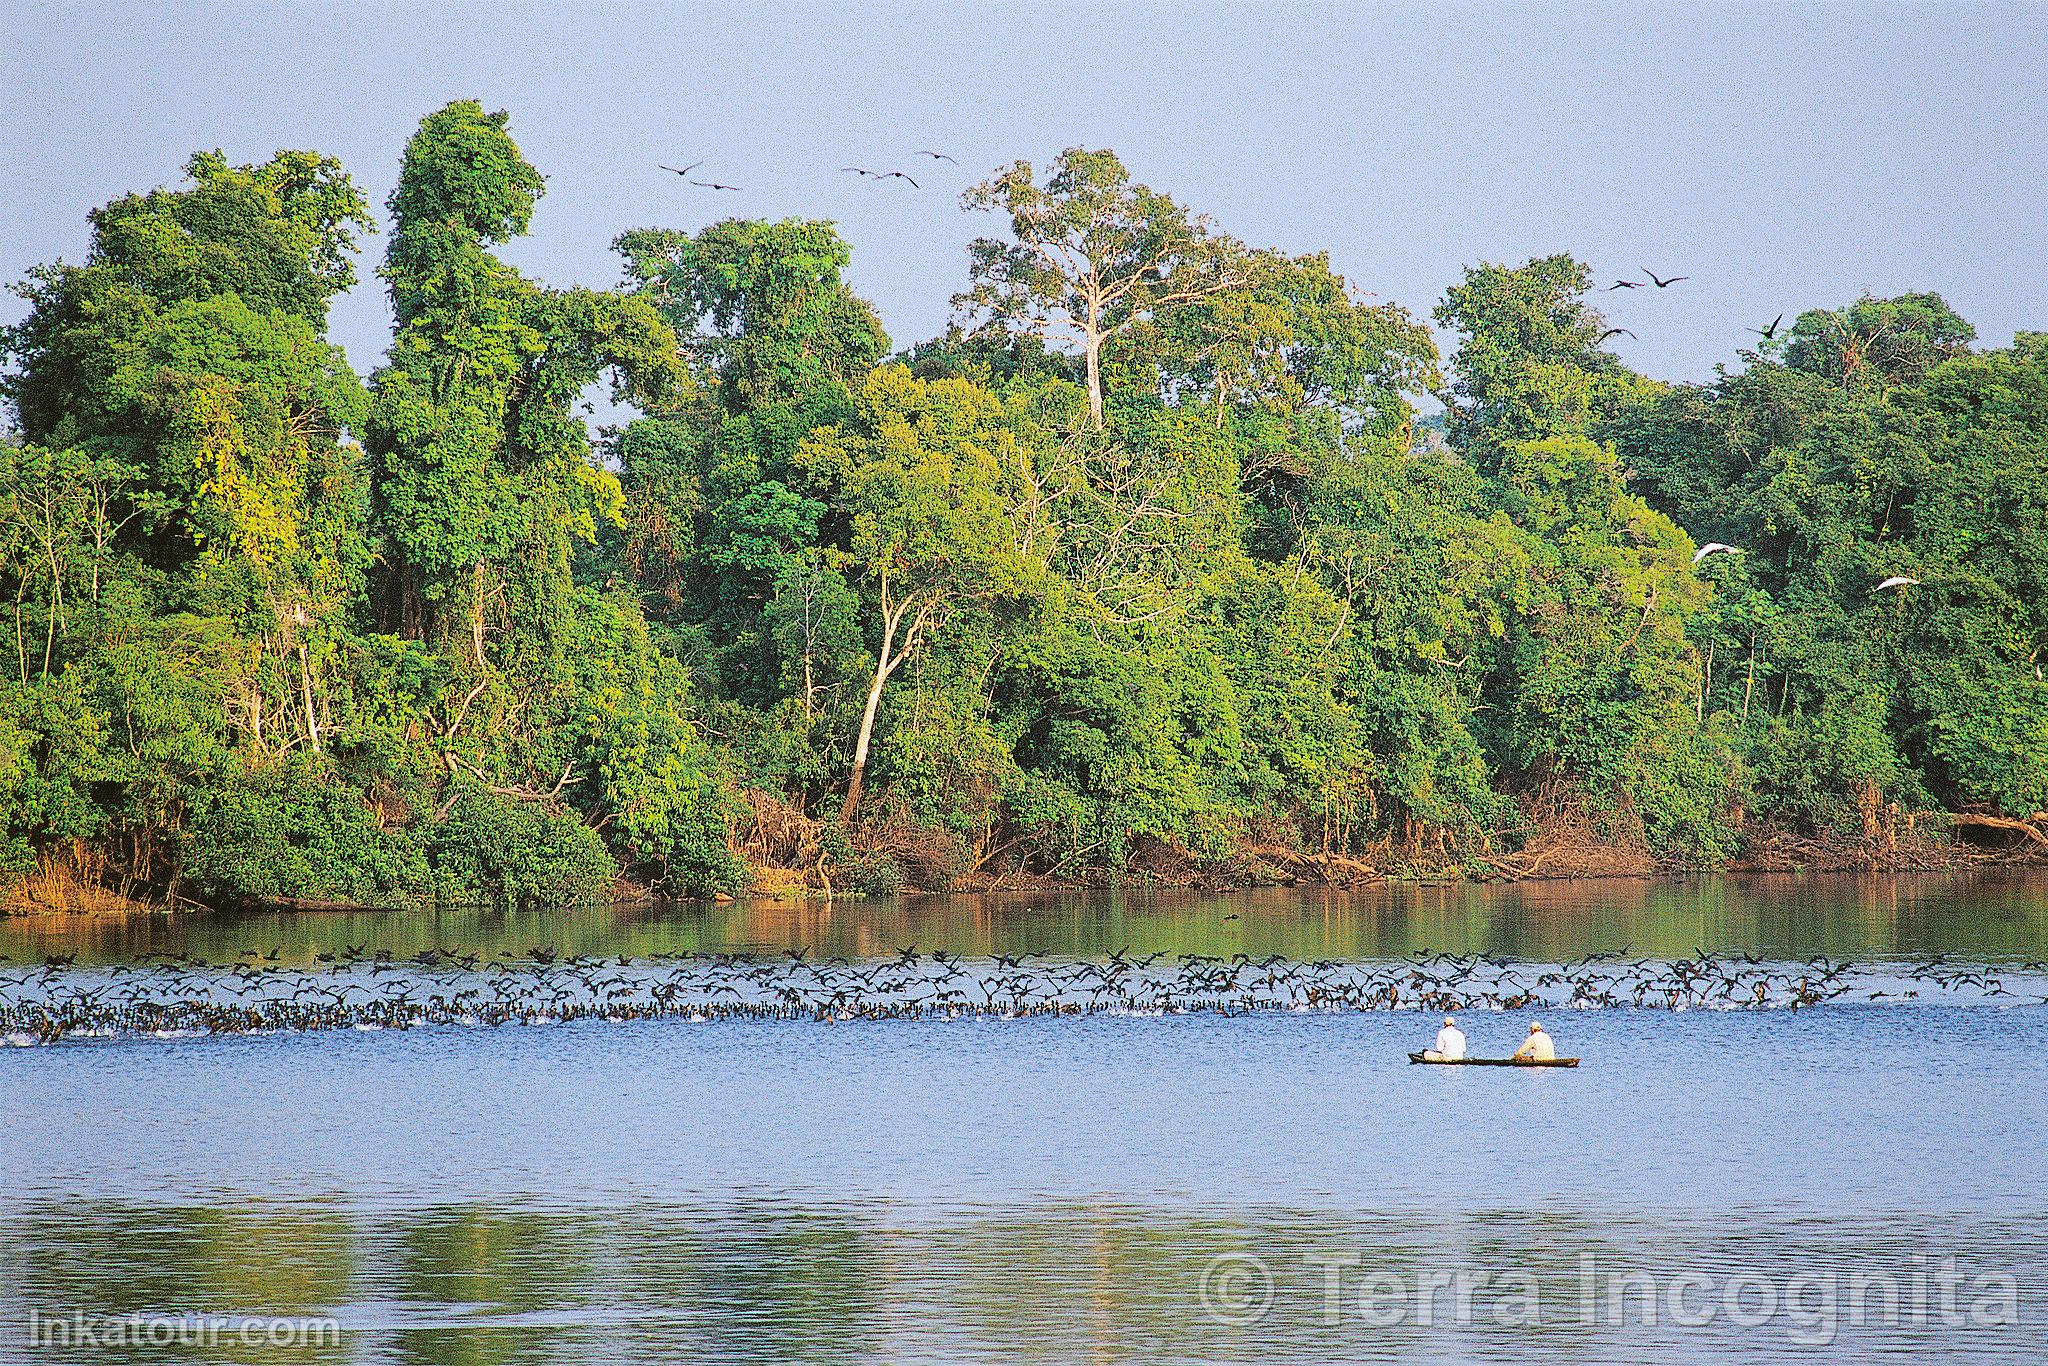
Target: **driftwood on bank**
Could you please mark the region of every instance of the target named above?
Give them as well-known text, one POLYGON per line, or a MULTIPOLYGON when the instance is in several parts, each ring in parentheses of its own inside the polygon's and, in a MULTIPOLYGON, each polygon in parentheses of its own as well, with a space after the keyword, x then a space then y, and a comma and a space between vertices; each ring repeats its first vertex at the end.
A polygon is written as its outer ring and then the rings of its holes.
POLYGON ((1297 871, 1311 870, 1327 883, 1376 880, 1382 876, 1378 870, 1363 861, 1337 854, 1296 851, 1277 845, 1256 845, 1246 848, 1243 852, 1261 860, 1269 860, 1297 871))
MULTIPOLYGON (((2048 847, 2048 834, 2027 820, 1972 813, 1955 813, 1948 818, 1953 825, 1995 830, 2019 834, 2034 843, 2048 847)), ((2035 820, 2044 813, 2036 813, 2035 820)))

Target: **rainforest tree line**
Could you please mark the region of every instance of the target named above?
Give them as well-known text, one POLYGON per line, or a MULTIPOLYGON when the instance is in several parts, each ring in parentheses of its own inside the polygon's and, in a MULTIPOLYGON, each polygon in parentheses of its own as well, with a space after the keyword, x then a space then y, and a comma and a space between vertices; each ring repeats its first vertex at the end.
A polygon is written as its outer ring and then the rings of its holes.
POLYGON ((1778 833, 1892 842, 1902 813, 1956 811, 2025 822, 2048 803, 2048 335, 1991 351, 1932 293, 1806 311, 1699 385, 1643 377, 1606 350, 1588 268, 1568 256, 1469 268, 1433 311, 1452 353, 1417 316, 1361 295, 1323 258, 1247 246, 1094 150, 1008 168, 968 194, 995 229, 970 249, 947 334, 899 351, 843 277, 850 248, 827 221, 743 221, 621 234, 619 288, 552 289, 494 254, 526 230, 545 187, 498 115, 462 100, 422 121, 381 221, 336 161, 299 151, 253 166, 197 154, 181 187, 125 196, 93 212, 90 253, 23 280, 27 317, 4 333, 10 427, 0 446, 0 883, 66 879, 151 898, 526 905, 604 896, 619 876, 671 893, 739 892, 766 869, 834 888, 1282 869, 1532 871, 1563 828, 1640 866, 1724 864, 1778 833), (366 235, 378 231, 396 330, 382 366, 359 377, 325 331, 366 235), (582 403, 603 382, 639 417, 593 433, 582 403))

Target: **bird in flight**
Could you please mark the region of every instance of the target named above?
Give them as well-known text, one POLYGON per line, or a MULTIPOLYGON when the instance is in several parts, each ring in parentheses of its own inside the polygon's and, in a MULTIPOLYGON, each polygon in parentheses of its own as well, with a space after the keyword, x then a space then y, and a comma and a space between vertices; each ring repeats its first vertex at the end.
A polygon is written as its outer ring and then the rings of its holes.
POLYGON ((1905 576, 1894 575, 1886 578, 1877 585, 1873 591, 1882 591, 1892 588, 1917 585, 1920 581, 1916 578, 1905 576))
POLYGON ((841 167, 842 172, 851 172, 866 178, 882 179, 897 178, 906 180, 914 187, 921 188, 916 180, 903 171, 876 172, 872 170, 855 166, 841 167))
POLYGON ((1596 340, 1596 346, 1614 335, 1626 335, 1633 340, 1638 339, 1633 332, 1625 328, 1616 327, 1608 329, 1602 333, 1596 340))
POLYGON ((1689 279, 1689 277, 1679 277, 1661 278, 1646 268, 1645 273, 1649 276, 1650 282, 1660 289, 1666 288, 1675 283, 1689 279))
POLYGON ((1644 282, 1632 281, 1619 279, 1607 287, 1605 293, 1620 289, 1633 289, 1643 287, 1644 282))
POLYGON ((1781 313, 1769 326, 1763 329, 1745 329, 1756 333, 1762 339, 1766 341, 1773 339, 1777 333, 1779 327, 1782 323, 1784 315, 1781 313))
POLYGON ((663 164, 658 164, 659 168, 677 174, 686 178, 698 167, 704 164, 702 159, 683 168, 677 168, 663 164))
POLYGON ((958 165, 957 160, 951 156, 940 152, 929 150, 920 150, 915 154, 937 160, 942 160, 958 165))
POLYGON ((691 180, 686 183, 694 186, 711 189, 715 191, 740 191, 741 187, 715 182, 702 182, 691 180))
POLYGON ((1725 543, 1710 542, 1699 547, 1692 558, 1692 563, 1696 566, 1709 556, 1718 553, 1741 553, 1739 548, 1725 543))

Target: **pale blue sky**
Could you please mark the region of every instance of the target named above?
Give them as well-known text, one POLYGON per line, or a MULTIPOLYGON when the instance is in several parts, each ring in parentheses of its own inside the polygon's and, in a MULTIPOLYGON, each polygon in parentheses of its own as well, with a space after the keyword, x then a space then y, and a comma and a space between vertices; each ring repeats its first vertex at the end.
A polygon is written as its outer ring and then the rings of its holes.
MULTIPOLYGON (((1135 172, 1254 244, 1328 250, 1357 285, 1426 313, 1464 263, 1572 250, 1609 278, 1648 269, 1693 277, 1672 290, 1605 293, 1628 361, 1663 378, 1704 378, 1773 316, 1874 291, 1939 290, 1994 344, 2048 324, 2048 8, 2025 4, 1300 6, 1203 4, 807 5, 731 4, 45 4, 0 0, 0 278, 86 245, 85 211, 121 192, 173 180, 189 151, 218 146, 243 161, 292 145, 336 153, 381 203, 405 138, 422 114, 460 95, 512 110, 514 136, 550 180, 532 235, 507 255, 551 283, 610 284, 618 273, 607 243, 631 225, 697 226, 730 214, 833 217, 855 246, 854 278, 902 345, 939 331, 981 222, 957 209, 957 191, 995 164, 1080 144, 1115 147, 1135 172), (691 190, 654 165, 698 160, 744 194, 691 190), (848 163, 911 169, 923 190, 840 174, 848 163), (911 155, 928 146, 959 157, 960 169, 911 155)), ((363 284, 335 310, 335 332, 365 373, 384 346, 384 301, 371 273, 380 238, 362 260, 363 284)))

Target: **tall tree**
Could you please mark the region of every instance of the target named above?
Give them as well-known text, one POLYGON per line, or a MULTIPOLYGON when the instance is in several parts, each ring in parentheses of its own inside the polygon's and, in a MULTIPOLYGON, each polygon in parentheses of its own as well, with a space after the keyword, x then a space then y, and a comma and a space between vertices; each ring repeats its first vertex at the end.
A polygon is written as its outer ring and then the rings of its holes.
POLYGON ((1038 530, 1031 522, 1030 470, 1014 431, 1015 417, 996 396, 966 380, 920 381, 899 365, 877 370, 863 386, 855 419, 817 432, 804 443, 799 459, 832 493, 835 510, 848 526, 842 556, 869 587, 874 664, 857 730, 842 815, 849 820, 859 807, 876 723, 888 681, 930 641, 955 603, 1015 589, 1029 577, 1038 530))
POLYGON ((832 223, 816 220, 734 220, 714 224, 695 236, 671 229, 637 229, 617 237, 613 247, 625 258, 628 281, 662 311, 696 364, 703 384, 731 414, 798 405, 830 387, 849 388, 888 350, 888 341, 871 306, 852 292, 841 277, 852 253, 832 223))
POLYGON ((786 676, 808 677, 803 710, 809 716, 822 688, 816 649, 784 654, 807 635, 791 632, 781 610, 790 601, 839 602, 822 578, 838 572, 815 562, 825 504, 806 473, 793 464, 798 444, 812 428, 851 417, 854 394, 888 345, 874 311, 841 278, 851 252, 832 224, 813 220, 727 220, 692 234, 664 229, 637 229, 616 239, 630 287, 674 325, 701 389, 698 400, 661 409, 629 426, 615 443, 620 471, 632 503, 624 551, 630 570, 649 593, 649 609, 671 629, 670 639, 693 664, 708 689, 770 709, 786 676))
POLYGON ((1491 264, 1469 267, 1433 312, 1436 321, 1458 333, 1448 407, 1452 445, 1490 470, 1510 443, 1592 430, 1656 388, 1602 348, 1605 320, 1590 303, 1591 269, 1568 255, 1554 255, 1513 267, 1491 264))
POLYGON ((1165 195, 1133 181, 1114 152, 1075 147, 1059 155, 1041 184, 1030 162, 1021 161, 962 195, 967 209, 999 211, 1008 216, 1011 239, 980 238, 970 245, 971 288, 955 297, 955 309, 971 324, 1069 339, 1081 347, 1092 426, 1101 430, 1105 419, 1102 354, 1105 343, 1132 326, 1189 303, 1240 287, 1250 278, 1251 266, 1243 247, 1165 195))
POLYGON ((1244 283, 1176 308, 1146 339, 1175 386, 1186 385, 1217 407, 1253 407, 1280 415, 1310 412, 1327 416, 1334 431, 1345 436, 1403 436, 1414 415, 1413 402, 1441 384, 1436 347, 1428 328, 1400 305, 1373 301, 1332 269, 1327 253, 1291 257, 1279 252, 1257 251, 1247 257, 1244 283))
POLYGON ((1784 341, 1784 360, 1789 367, 1826 378, 1845 389, 1883 387, 1917 381, 1939 362, 1967 351, 1976 330, 1952 310, 1939 294, 1917 293, 1882 299, 1866 293, 1848 306, 1832 310, 1811 310, 1799 316, 1784 341))
POLYGON ((186 165, 189 187, 127 195, 93 212, 93 246, 83 267, 48 267, 30 277, 31 314, 7 339, 21 366, 8 385, 29 438, 85 448, 67 462, 85 480, 95 532, 95 595, 112 551, 129 548, 165 571, 193 571, 175 605, 221 618, 260 643, 252 667, 233 676, 223 705, 260 754, 321 745, 329 708, 324 678, 335 649, 339 606, 355 597, 362 571, 359 455, 345 434, 361 423, 364 393, 340 352, 323 337, 328 300, 354 280, 348 254, 368 218, 363 199, 337 162, 310 152, 284 151, 262 165, 233 166, 219 153, 197 153, 186 165))
POLYGON ((377 526, 390 541, 403 624, 417 634, 428 612, 441 634, 464 636, 471 670, 487 671, 484 640, 494 602, 500 622, 510 624, 522 606, 539 614, 521 624, 543 624, 554 604, 546 599, 511 605, 502 595, 516 565, 561 588, 566 585, 568 547, 621 515, 617 477, 594 461, 587 428, 571 409, 583 390, 610 368, 627 395, 651 403, 673 396, 685 383, 672 330, 645 301, 589 290, 552 291, 527 281, 488 249, 525 232, 544 182, 506 133, 507 116, 463 99, 427 117, 408 144, 390 204, 394 230, 384 268, 398 324, 389 363, 372 377, 376 397, 365 436, 376 467, 377 526))
POLYGON ((334 160, 289 150, 260 165, 233 165, 217 152, 192 157, 185 185, 123 196, 92 214, 92 245, 83 265, 42 267, 25 284, 30 314, 3 339, 17 366, 4 383, 30 446, 9 447, 0 467, 0 579, 11 580, 15 697, 35 757, 27 842, 92 834, 121 843, 123 874, 162 887, 173 883, 189 849, 188 827, 241 772, 321 756, 347 703, 341 651, 363 571, 361 454, 347 438, 365 408, 362 388, 324 332, 328 299, 353 280, 348 254, 368 218, 361 196, 334 160))

